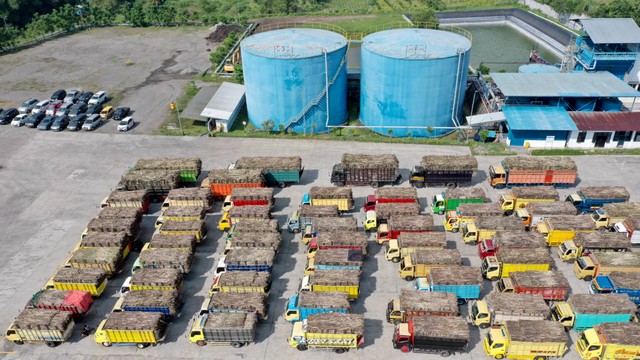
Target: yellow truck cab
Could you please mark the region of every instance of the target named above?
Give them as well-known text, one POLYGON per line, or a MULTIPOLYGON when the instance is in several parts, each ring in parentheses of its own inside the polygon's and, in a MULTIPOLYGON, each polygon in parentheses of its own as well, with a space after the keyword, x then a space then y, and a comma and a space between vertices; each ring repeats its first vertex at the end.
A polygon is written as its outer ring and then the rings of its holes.
POLYGON ((312 225, 307 225, 302 235, 301 240, 304 245, 308 245, 315 236, 315 233, 313 232, 312 225))
POLYGON ((604 323, 586 330, 577 339, 576 350, 580 357, 587 360, 598 359, 605 359, 636 360, 640 355, 640 344, 637 340, 637 334, 640 328, 640 324, 636 323, 604 323))
POLYGON ((492 165, 489 169, 489 177, 488 179, 492 187, 500 189, 506 187, 506 172, 503 166, 499 165, 492 165))
POLYGON ((462 230, 462 234, 463 240, 465 244, 473 244, 477 242, 478 240, 478 231, 474 222, 465 222, 460 225, 460 226, 462 230))
POLYGON ((224 200, 222 204, 222 210, 223 212, 227 212, 230 211, 233 206, 233 202, 231 199, 231 195, 227 195, 224 200))
POLYGON ((231 227, 231 219, 229 215, 229 212, 224 212, 218 224, 218 229, 222 231, 226 231, 230 229, 231 227))
POLYGON ((575 315, 569 303, 562 301, 556 303, 551 309, 551 315, 554 320, 560 322, 564 326, 567 331, 573 328, 575 321, 575 315))
POLYGON ((491 324, 491 314, 487 302, 483 300, 478 300, 473 303, 470 307, 469 315, 469 319, 472 325, 482 328, 488 328, 491 324))
POLYGON ((580 250, 573 240, 568 240, 558 245, 558 256, 561 260, 566 261, 575 261, 580 255, 577 253, 581 251, 580 250))
POLYGON ((303 344, 306 343, 306 333, 304 329, 304 321, 298 321, 294 322, 292 331, 291 335, 288 339, 289 345, 294 348, 297 348, 299 344, 303 344))
POLYGON ((364 226, 365 231, 370 231, 374 230, 378 227, 376 214, 374 210, 370 210, 365 213, 364 226))
POLYGON ((453 210, 451 210, 446 212, 444 218, 443 223, 445 231, 454 232, 458 232, 460 227, 460 223, 457 211, 453 210))
POLYGON ((501 275, 501 267, 497 257, 493 256, 488 256, 483 260, 482 265, 483 274, 487 274, 484 277, 490 280, 497 280, 501 275))
POLYGON ((485 353, 489 356, 497 359, 501 359, 505 357, 506 353, 506 349, 508 345, 508 340, 506 335, 502 327, 498 327, 496 328, 491 328, 483 340, 483 346, 485 353))

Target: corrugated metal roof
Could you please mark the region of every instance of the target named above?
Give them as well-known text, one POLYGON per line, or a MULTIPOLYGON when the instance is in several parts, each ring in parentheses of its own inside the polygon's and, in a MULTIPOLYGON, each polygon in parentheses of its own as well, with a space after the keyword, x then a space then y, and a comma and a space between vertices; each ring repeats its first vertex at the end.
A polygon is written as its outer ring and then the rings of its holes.
POLYGON ((505 96, 512 97, 632 97, 640 97, 640 93, 620 79, 608 72, 597 72, 591 73, 578 72, 574 73, 491 73, 490 75, 505 96))
POLYGON ((569 115, 577 127, 581 131, 640 131, 640 112, 569 112, 569 115))
POLYGON ((596 18, 594 19, 579 19, 578 22, 582 24, 584 30, 595 44, 636 44, 640 43, 640 29, 633 19, 629 18, 596 18))
POLYGON ((477 125, 489 123, 501 122, 506 120, 505 116, 503 112, 495 112, 491 113, 481 114, 471 116, 467 116, 466 118, 468 125, 477 125))
POLYGON ((571 131, 578 130, 568 113, 563 107, 539 106, 503 106, 502 111, 505 116, 510 130, 527 130, 550 131, 571 131))
POLYGON ((229 120, 237 107, 241 105, 244 100, 245 90, 245 86, 243 85, 226 82, 223 82, 206 106, 200 115, 208 118, 212 118, 224 120, 229 120))

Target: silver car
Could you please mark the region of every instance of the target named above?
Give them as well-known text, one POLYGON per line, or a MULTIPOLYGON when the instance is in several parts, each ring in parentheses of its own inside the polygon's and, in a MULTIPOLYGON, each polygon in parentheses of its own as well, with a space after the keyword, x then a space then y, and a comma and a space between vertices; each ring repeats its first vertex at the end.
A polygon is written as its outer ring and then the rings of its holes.
POLYGON ((102 124, 102 118, 98 115, 100 114, 95 114, 88 117, 87 118, 82 126, 82 130, 88 131, 92 131, 102 124))
POLYGON ((22 104, 18 109, 18 111, 22 114, 26 114, 31 112, 31 111, 39 101, 38 99, 32 98, 31 98, 22 103, 22 104))

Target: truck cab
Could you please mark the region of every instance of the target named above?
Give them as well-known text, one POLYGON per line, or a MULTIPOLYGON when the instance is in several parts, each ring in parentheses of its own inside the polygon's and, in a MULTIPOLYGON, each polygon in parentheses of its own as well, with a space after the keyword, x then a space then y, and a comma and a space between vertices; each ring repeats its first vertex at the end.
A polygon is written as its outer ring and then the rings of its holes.
POLYGON ((501 189, 506 187, 506 171, 503 166, 499 165, 492 165, 489 169, 489 179, 490 185, 494 188, 501 189))
POLYGON ((462 230, 462 234, 464 243, 467 244, 474 244, 478 242, 478 231, 474 223, 472 222, 465 222, 460 225, 462 230))
POLYGON ((304 275, 307 276, 308 276, 314 273, 315 271, 315 259, 313 258, 308 258, 307 261, 304 271, 304 275))
POLYGON ((222 211, 226 213, 226 212, 230 211, 233 206, 233 202, 231 198, 231 195, 227 195, 224 200, 222 204, 222 211))
POLYGON ((515 286, 513 285, 513 281, 509 278, 503 278, 499 280, 498 281, 496 285, 498 291, 504 293, 514 293, 515 291, 515 286))
POLYGON ((305 193, 303 196, 301 203, 301 205, 311 205, 311 198, 309 193, 305 193))
POLYGON ((408 281, 411 281, 415 279, 416 275, 415 270, 415 266, 412 262, 412 260, 411 256, 405 256, 401 261, 399 265, 399 273, 400 277, 408 281))
POLYGON ((306 224, 304 233, 302 234, 302 238, 301 240, 304 245, 307 245, 315 238, 316 234, 313 230, 311 225, 307 225, 306 224))
POLYGON ((217 276, 225 272, 226 272, 227 268, 226 265, 225 258, 224 256, 220 258, 216 266, 215 275, 216 276, 217 276))
POLYGON ((344 186, 346 183, 346 179, 344 169, 341 164, 335 164, 332 169, 331 175, 330 178, 331 183, 332 183, 337 186, 344 186))
POLYGON ((403 352, 407 352, 411 351, 412 347, 411 338, 411 333, 409 329, 409 324, 405 323, 401 323, 396 326, 392 340, 394 349, 402 349, 403 352))
POLYGON ((577 246, 573 240, 568 240, 561 243, 558 247, 558 255, 561 260, 566 261, 576 260, 576 258, 580 256, 581 249, 577 246))
POLYGON ((400 303, 400 298, 396 298, 392 300, 387 304, 386 316, 387 322, 396 324, 402 322, 404 322, 405 318, 405 312, 401 310, 400 303))
POLYGON ((585 256, 578 258, 574 264, 573 269, 575 274, 579 279, 583 279, 589 281, 594 277, 596 270, 596 265, 593 261, 590 256, 585 256))
POLYGON ((426 173, 424 167, 420 166, 415 166, 411 169, 410 174, 410 184, 415 187, 418 188, 423 188, 425 185, 425 181, 426 173))
POLYGON ((501 326, 500 328, 491 328, 483 340, 483 347, 487 355, 494 358, 499 359, 506 357, 507 353, 508 344, 508 340, 504 330, 501 326))
POLYGON ((482 262, 481 268, 483 277, 489 280, 496 280, 500 278, 501 270, 501 266, 498 260, 495 256, 490 256, 485 258, 482 262))
POLYGON ((522 208, 516 210, 515 215, 517 217, 523 221, 526 230, 529 231, 531 226, 532 221, 532 217, 528 209, 524 208, 522 208))
POLYGON ((311 291, 310 279, 309 276, 304 276, 302 280, 300 285, 299 292, 306 291, 311 291))
POLYGON ((293 323, 293 327, 291 332, 291 336, 288 338, 288 342, 291 347, 296 348, 300 350, 305 350, 308 348, 305 329, 306 321, 297 321, 293 323))
POLYGON ((380 226, 378 226, 377 233, 377 243, 381 245, 383 245, 389 241, 391 237, 388 224, 380 224, 380 226))
POLYGON ((364 227, 365 231, 370 231, 375 230, 378 226, 376 212, 371 210, 372 211, 367 211, 365 214, 364 223, 364 227))
POLYGON ((436 194, 432 199, 432 210, 434 214, 436 213, 442 215, 444 214, 445 210, 445 199, 443 194, 436 194))
POLYGON ((366 211, 375 210, 375 209, 377 202, 377 198, 374 196, 376 195, 368 195, 365 202, 364 207, 363 206, 365 213, 366 211))
POLYGON ((386 259, 395 263, 399 262, 401 259, 401 250, 399 245, 399 241, 396 239, 390 239, 387 244, 385 253, 386 259))
POLYGON ((576 346, 576 350, 582 359, 600 359, 603 354, 605 346, 600 342, 600 339, 595 329, 591 328, 584 331, 579 337, 576 346))
POLYGON ((206 323, 208 316, 206 313, 205 315, 199 316, 194 320, 192 327, 189 333, 189 341, 196 344, 201 345, 206 345, 206 339, 203 328, 206 323))
POLYGON ((491 324, 491 313, 488 306, 487 302, 483 300, 479 300, 472 303, 470 307, 469 315, 469 319, 472 325, 482 328, 488 328, 491 324))
POLYGON ((494 256, 497 250, 498 250, 491 239, 487 239, 487 240, 480 241, 478 244, 478 253, 480 258, 483 259, 489 256, 494 256))
POLYGON ((286 224, 288 231, 292 233, 299 233, 301 230, 300 218, 298 210, 295 210, 288 216, 286 224))
POLYGON ((516 198, 510 194, 501 194, 499 198, 499 202, 502 208, 506 215, 511 215, 513 212, 515 208, 516 202, 516 198))
POLYGON ((557 302, 551 309, 551 315, 554 320, 562 323, 566 331, 568 331, 573 328, 575 321, 575 315, 570 305, 566 302, 557 302))
POLYGON ((218 229, 222 231, 225 231, 230 229, 232 224, 231 219, 228 212, 224 212, 218 224, 218 229))
POLYGON ((589 293, 594 294, 600 294, 613 293, 615 290, 614 284, 613 284, 608 276, 596 276, 592 281, 589 287, 589 293))
POLYGON ((300 319, 300 310, 297 306, 297 301, 298 297, 299 296, 295 295, 291 297, 290 297, 286 305, 285 312, 285 320, 289 322, 293 322, 301 320, 300 319))
POLYGON ((455 233, 459 231, 460 223, 459 215, 457 211, 453 210, 451 210, 446 212, 443 222, 445 231, 449 231, 455 233))
POLYGON ((595 229, 599 229, 603 227, 607 227, 609 224, 609 217, 602 208, 595 211, 595 212, 591 214, 591 217, 595 224, 595 229))
POLYGON ((568 195, 565 199, 565 202, 569 202, 573 204, 576 208, 577 209, 582 209, 582 205, 584 201, 584 199, 578 194, 576 193, 568 195))

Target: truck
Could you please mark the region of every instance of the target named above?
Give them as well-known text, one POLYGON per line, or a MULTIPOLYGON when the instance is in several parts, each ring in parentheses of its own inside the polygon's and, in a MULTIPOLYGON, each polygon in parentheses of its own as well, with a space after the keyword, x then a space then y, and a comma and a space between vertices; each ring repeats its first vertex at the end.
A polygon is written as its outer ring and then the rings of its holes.
POLYGON ((301 282, 299 292, 309 291, 318 292, 343 292, 347 293, 350 301, 356 300, 359 296, 359 287, 360 271, 356 270, 316 270, 313 274, 304 277, 301 282))
POLYGON ((146 188, 142 190, 124 191, 120 190, 116 190, 110 193, 110 195, 102 200, 100 207, 103 209, 109 207, 128 207, 140 209, 142 213, 147 214, 151 201, 151 197, 149 192, 146 188))
POLYGON ((432 215, 411 215, 405 216, 397 215, 393 215, 388 219, 387 223, 381 224, 378 227, 376 240, 378 244, 385 245, 392 240, 397 240, 402 233, 426 233, 434 230, 434 221, 432 215))
POLYGON ((628 322, 626 323, 605 323, 598 325, 591 329, 587 329, 583 333, 579 335, 576 346, 576 350, 582 359, 593 360, 597 359, 606 360, 622 359, 629 360, 637 358, 640 354, 640 338, 638 334, 640 331, 640 323, 628 322))
POLYGON ((633 217, 627 219, 622 222, 617 222, 614 226, 614 231, 625 234, 630 241, 631 246, 635 246, 640 245, 640 231, 635 231, 635 229, 640 229, 640 217, 633 217))
POLYGON ((418 203, 419 201, 417 191, 415 188, 377 188, 372 195, 368 195, 365 201, 364 208, 364 212, 376 209, 376 205, 380 203, 418 203))
POLYGON ((216 267, 215 274, 217 275, 226 271, 259 271, 271 273, 272 268, 275 257, 275 251, 265 248, 245 249, 235 249, 228 252, 228 254, 220 258, 216 267))
POLYGON ((469 299, 479 299, 483 281, 481 275, 480 268, 468 266, 453 266, 446 268, 440 268, 432 269, 426 277, 422 277, 415 279, 414 288, 421 291, 444 292, 454 293, 457 297, 459 305, 465 304, 469 299))
POLYGON ((78 248, 69 256, 64 265, 65 267, 80 268, 99 268, 103 269, 108 277, 118 274, 122 269, 124 264, 123 249, 116 247, 95 247, 91 248, 78 248))
POLYGON ((122 176, 115 190, 125 190, 129 191, 134 190, 148 190, 152 201, 161 202, 165 200, 170 190, 180 187, 180 172, 172 170, 132 170, 122 175, 122 176))
POLYGON ((566 187, 573 186, 577 179, 577 166, 573 160, 567 156, 515 156, 505 158, 500 165, 491 165, 489 169, 489 184, 494 188, 500 189, 516 186, 550 185, 556 187, 566 187))
POLYGON ((495 203, 468 203, 459 205, 457 210, 450 210, 445 213, 443 222, 445 231, 458 232, 462 223, 471 221, 480 216, 503 216, 503 211, 499 204, 495 203))
POLYGON ((149 243, 149 248, 154 249, 183 249, 188 250, 195 251, 196 243, 197 241, 195 235, 191 234, 185 235, 168 235, 154 234, 149 243))
POLYGON ((157 228, 161 227, 165 221, 196 221, 205 219, 206 212, 204 208, 199 206, 171 206, 164 211, 161 216, 156 219, 155 226, 157 228))
POLYGON ((207 228, 204 220, 186 221, 177 221, 167 220, 158 228, 157 232, 161 235, 194 235, 198 244, 203 242, 207 234, 207 228))
POLYGON ((221 210, 225 212, 230 210, 232 206, 262 205, 268 205, 273 208, 274 200, 274 192, 273 188, 234 188, 231 194, 224 199, 221 210))
POLYGON ((592 213, 606 204, 611 203, 627 202, 630 198, 630 195, 626 188, 622 186, 592 186, 579 188, 576 193, 572 193, 565 198, 565 201, 574 205, 578 213, 592 213))
POLYGON ((302 161, 299 156, 287 157, 268 157, 241 157, 235 164, 235 169, 252 169, 261 171, 267 186, 277 186, 283 188, 291 184, 295 184, 299 183, 304 170, 302 166, 302 161))
POLYGON ((266 320, 268 316, 268 305, 266 301, 268 294, 260 292, 239 293, 235 292, 217 292, 207 296, 202 304, 199 315, 203 315, 209 313, 222 312, 226 313, 249 312, 257 313, 258 320, 266 320))
POLYGON ((50 309, 30 308, 23 309, 6 331, 4 339, 19 345, 27 343, 34 344, 45 344, 50 347, 55 347, 69 340, 72 336, 75 325, 70 312, 50 309))
POLYGON ((504 194, 500 195, 499 200, 500 205, 506 216, 512 215, 515 210, 525 207, 528 203, 537 202, 548 202, 559 201, 559 195, 556 189, 552 186, 540 186, 536 187, 523 187, 511 189, 508 194, 504 194))
POLYGON ((134 273, 124 281, 118 293, 120 297, 126 296, 129 292, 134 291, 161 290, 164 291, 179 291, 182 287, 184 274, 180 270, 172 268, 142 268, 134 273))
POLYGON ((478 187, 473 187, 471 188, 463 188, 447 189, 439 194, 435 195, 432 199, 432 211, 443 216, 447 211, 456 210, 459 205, 467 203, 484 203, 489 201, 484 190, 478 187))
POLYGON ((113 312, 108 315, 107 318, 101 321, 94 334, 94 339, 96 343, 108 347, 115 345, 135 345, 138 349, 143 349, 151 345, 156 345, 164 340, 167 327, 167 323, 163 314, 156 312, 124 311, 126 312, 113 312))
POLYGON ((166 158, 144 159, 139 159, 136 163, 134 167, 135 170, 171 170, 179 172, 180 182, 183 184, 191 184, 196 183, 201 172, 202 164, 202 159, 193 157, 195 158, 166 158))
POLYGON ((264 187, 264 178, 260 170, 244 169, 237 169, 215 169, 210 171, 207 177, 202 182, 201 187, 204 188, 209 189, 214 199, 221 200, 230 195, 235 188, 253 188, 264 187))
POLYGON ((175 290, 146 290, 144 291, 131 291, 126 296, 119 298, 113 308, 112 312, 152 312, 164 314, 166 320, 170 320, 178 314, 180 307, 179 292, 175 290))
POLYGON ((305 226, 301 239, 302 244, 306 245, 319 233, 327 231, 328 232, 354 232, 358 230, 357 219, 353 217, 329 217, 325 218, 315 218, 312 223, 305 226))
POLYGON ((187 188, 181 188, 171 189, 168 194, 161 207, 161 211, 164 213, 169 207, 175 207, 196 206, 202 208, 206 211, 209 211, 213 205, 213 197, 207 189, 195 187, 189 187, 187 188))
POLYGON ((593 294, 603 294, 608 293, 623 294, 627 294, 631 300, 637 305, 640 305, 640 273, 619 272, 615 271, 607 275, 596 276, 592 281, 589 288, 589 292, 593 294))
POLYGON ((54 310, 70 312, 75 320, 80 320, 84 314, 88 311, 93 301, 90 293, 86 291, 72 290, 41 290, 34 294, 27 304, 26 308, 50 309, 54 310))
POLYGON ((508 320, 516 321, 521 320, 547 320, 550 316, 550 310, 541 294, 515 293, 510 293, 492 292, 483 299, 472 303, 469 310, 469 319, 471 324, 484 329, 489 327, 502 325, 508 320))
POLYGON ((348 294, 344 292, 302 292, 289 298, 285 311, 285 320, 289 322, 303 321, 310 315, 319 313, 334 312, 348 313, 350 307, 348 299, 348 294))
POLYGON ((52 278, 45 284, 44 290, 76 290, 89 292, 93 296, 98 298, 104 290, 108 282, 107 275, 104 269, 100 268, 73 268, 61 267, 56 272, 52 278))
POLYGON ((462 237, 465 244, 477 244, 478 242, 491 239, 497 232, 513 232, 520 231, 524 233, 524 227, 521 221, 514 217, 494 216, 482 216, 462 223, 461 226, 462 237))
POLYGON ((346 249, 358 251, 364 255, 367 255, 368 238, 363 232, 320 232, 310 241, 307 251, 307 258, 314 258, 317 252, 329 249, 346 249))
POLYGON ((108 233, 90 232, 78 243, 74 249, 74 251, 79 248, 117 248, 122 250, 122 255, 123 259, 127 257, 134 245, 131 238, 127 232, 112 232, 108 233))
POLYGON ((444 358, 456 353, 466 353, 468 344, 470 339, 470 333, 468 325, 464 319, 460 317, 444 316, 432 316, 426 315, 414 317, 406 323, 401 323, 396 325, 392 339, 393 347, 400 350, 404 353, 412 352, 434 354, 439 354, 444 358))
POLYGON ((361 314, 350 314, 336 312, 322 313, 309 315, 307 319, 303 321, 294 322, 290 337, 288 339, 289 346, 305 352, 308 348, 330 350, 338 354, 346 353, 351 349, 359 349, 364 343, 364 316, 361 314))
POLYGON ((192 264, 194 255, 192 249, 170 248, 150 248, 151 243, 147 243, 143 247, 138 258, 137 258, 132 267, 132 273, 134 273, 138 270, 144 268, 172 268, 177 269, 186 274, 189 272, 192 264))
POLYGON ((271 285, 271 277, 268 272, 248 271, 235 271, 231 272, 224 272, 215 277, 212 285, 209 291, 210 294, 217 292, 236 292, 240 293, 251 292, 258 292, 269 293, 271 285))
POLYGON ((566 300, 570 289, 569 284, 562 272, 553 270, 547 271, 530 271, 516 271, 511 273, 510 277, 500 279, 497 284, 497 291, 504 293, 529 294, 540 294, 545 301, 562 301, 566 300))
POLYGON ((495 256, 489 256, 482 260, 482 275, 487 279, 492 281, 508 277, 511 272, 522 271, 547 271, 551 268, 553 261, 547 249, 536 248, 528 249, 510 249, 508 248, 497 251, 495 256))
POLYGON ((256 330, 257 326, 257 315, 254 313, 210 313, 199 316, 195 319, 189 333, 189 341, 203 347, 209 343, 217 345, 229 345, 235 348, 240 348, 249 344, 255 341, 256 330))
POLYGON ((363 260, 363 254, 360 249, 355 250, 340 248, 330 248, 332 249, 318 250, 313 258, 308 258, 304 273, 305 275, 309 275, 318 269, 327 270, 362 270, 363 260))
POLYGON ((577 233, 582 232, 594 232, 593 223, 588 220, 588 215, 578 215, 570 216, 566 215, 545 219, 537 225, 537 231, 544 235, 547 245, 551 247, 558 246, 564 242, 564 241, 573 240, 577 233))
POLYGON ((227 241, 223 253, 224 255, 228 254, 231 250, 247 248, 249 249, 256 248, 265 248, 274 250, 277 254, 281 240, 281 235, 278 233, 253 233, 245 232, 236 234, 227 241))
POLYGON ((457 265, 462 265, 462 259, 458 249, 444 249, 442 250, 418 250, 404 257, 399 264, 399 276, 407 281, 412 281, 417 277, 423 277, 428 275, 431 270, 435 268, 456 266, 457 265))
POLYGON ((501 248, 517 248, 521 249, 536 248, 547 248, 545 237, 541 234, 536 232, 506 231, 501 231, 495 233, 491 239, 483 240, 478 243, 478 254, 481 260, 489 256, 494 256, 497 251, 501 248))
POLYGON ((525 226, 525 230, 530 231, 531 228, 536 226, 541 223, 544 219, 557 217, 558 216, 576 216, 576 209, 570 203, 558 201, 559 202, 549 202, 529 203, 525 208, 516 210, 515 216, 521 220, 525 226))
POLYGON ((286 226, 289 232, 294 233, 301 232, 306 226, 311 225, 316 219, 325 218, 339 218, 340 214, 337 205, 320 205, 316 206, 306 205, 302 205, 300 210, 294 211, 287 218, 286 226))
POLYGON ((627 294, 571 294, 566 302, 563 301, 555 303, 551 310, 552 318, 562 324, 567 331, 573 329, 577 332, 582 332, 587 329, 603 323, 622 322, 630 322, 637 309, 636 305, 632 302, 627 294))
POLYGON ((560 358, 568 351, 568 337, 561 324, 552 321, 542 320, 520 320, 518 321, 505 321, 504 325, 497 328, 491 328, 483 340, 483 345, 486 355, 499 359, 505 358, 526 359, 545 359, 557 357, 560 358))
POLYGON ((595 229, 611 230, 617 222, 623 222, 629 218, 640 217, 640 202, 625 202, 621 203, 613 203, 607 204, 590 215, 595 225, 595 229))
POLYGON ((222 231, 228 231, 233 225, 233 224, 239 221, 262 219, 271 219, 271 207, 268 205, 245 205, 247 206, 236 207, 232 207, 228 212, 224 212, 218 224, 218 229, 222 231))
POLYGON ((400 185, 403 180, 400 172, 398 158, 392 154, 379 154, 375 155, 359 154, 350 154, 346 153, 342 155, 342 162, 333 166, 330 178, 331 183, 337 186, 354 185, 369 185, 375 188, 387 184, 396 185, 400 185))
POLYGON ((573 270, 576 276, 580 279, 590 281, 595 277, 601 275, 607 275, 614 271, 623 272, 640 272, 640 253, 632 252, 596 252, 579 258, 573 265, 573 270))
POLYGON ((568 240, 562 243, 558 247, 558 257, 564 261, 574 261, 578 258, 594 252, 623 252, 630 251, 631 246, 627 237, 622 234, 613 232, 577 232, 573 240, 568 240))
POLYGON ((396 240, 389 240, 385 250, 386 259, 396 263, 401 261, 405 257, 419 250, 441 250, 446 248, 446 234, 442 232, 404 232, 400 234, 396 240))
POLYGON ((141 217, 115 218, 110 218, 98 217, 90 220, 90 221, 80 237, 83 238, 90 233, 103 233, 126 232, 129 237, 135 240, 139 234, 141 217))
POLYGON ((353 196, 351 187, 327 187, 313 186, 308 193, 304 194, 302 202, 302 205, 310 205, 314 206, 323 205, 336 205, 341 213, 353 210, 354 206, 353 196))
POLYGON ((379 225, 387 223, 391 217, 415 216, 420 214, 420 205, 417 203, 382 203, 377 205, 375 211, 372 210, 365 213, 365 217, 363 221, 364 231, 375 231, 379 225))
POLYGON ((443 185, 448 188, 454 188, 460 185, 467 185, 471 183, 473 175, 478 169, 478 163, 475 157, 471 156, 445 155, 428 155, 422 157, 420 164, 413 167, 410 173, 410 184, 418 189, 427 186, 443 185))
POLYGON ((401 289, 401 293, 399 297, 389 301, 386 311, 386 318, 387 322, 396 324, 400 323, 404 323, 416 316, 430 315, 441 316, 459 316, 459 312, 457 296, 453 293, 449 292, 434 292, 405 289, 401 289))
POLYGON ((249 233, 278 233, 280 232, 277 219, 254 219, 250 221, 239 221, 235 222, 228 232, 225 241, 229 241, 235 234, 251 232, 249 233))

